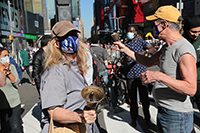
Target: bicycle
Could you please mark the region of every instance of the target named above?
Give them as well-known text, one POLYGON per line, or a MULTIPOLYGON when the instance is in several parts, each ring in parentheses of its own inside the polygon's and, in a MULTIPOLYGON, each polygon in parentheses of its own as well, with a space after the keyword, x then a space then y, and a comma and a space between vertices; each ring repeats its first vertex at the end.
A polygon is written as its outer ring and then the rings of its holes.
POLYGON ((121 74, 119 70, 121 66, 120 59, 115 59, 111 64, 111 66, 108 77, 109 79, 107 86, 104 81, 103 76, 100 76, 100 82, 99 86, 105 93, 105 97, 99 104, 98 102, 97 112, 100 112, 100 110, 108 105, 112 106, 111 105, 111 99, 112 94, 111 87, 114 87, 116 102, 117 100, 117 105, 122 105, 126 102, 127 94, 127 88, 125 83, 120 77, 121 74))
POLYGON ((102 75, 98 78, 100 78, 100 81, 98 87, 99 85, 100 89, 102 89, 104 92, 105 96, 103 100, 101 102, 97 103, 96 108, 96 113, 100 113, 102 109, 106 107, 108 104, 109 106, 111 102, 110 93, 111 95, 111 90, 109 87, 108 89, 105 83, 102 75))
POLYGON ((110 79, 112 82, 112 86, 113 86, 115 91, 116 99, 118 105, 123 105, 126 101, 127 95, 128 93, 125 81, 122 78, 122 73, 120 71, 120 67, 122 67, 121 60, 119 59, 114 59, 114 60, 111 64, 112 67, 111 68, 110 74, 109 75, 110 79))

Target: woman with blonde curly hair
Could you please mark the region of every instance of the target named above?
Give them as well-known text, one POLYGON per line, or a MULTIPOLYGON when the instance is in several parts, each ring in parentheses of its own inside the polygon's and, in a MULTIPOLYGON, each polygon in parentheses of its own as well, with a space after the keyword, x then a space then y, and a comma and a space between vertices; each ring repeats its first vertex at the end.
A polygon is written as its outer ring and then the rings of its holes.
POLYGON ((79 40, 78 35, 79 30, 77 30, 75 26, 69 21, 62 21, 56 23, 52 29, 51 35, 52 39, 48 46, 47 51, 45 55, 45 71, 41 79, 41 94, 42 110, 45 116, 42 121, 44 125, 42 133, 47 133, 49 129, 50 117, 53 110, 54 110, 53 115, 54 124, 55 128, 60 127, 66 124, 78 124, 83 123, 86 125, 87 133, 93 133, 91 132, 99 133, 98 129, 95 123, 96 118, 96 114, 94 110, 84 110, 86 105, 86 101, 81 97, 81 92, 84 87, 87 86, 86 79, 85 81, 84 76, 87 72, 88 67, 87 65, 88 55, 85 47, 83 43, 79 40))

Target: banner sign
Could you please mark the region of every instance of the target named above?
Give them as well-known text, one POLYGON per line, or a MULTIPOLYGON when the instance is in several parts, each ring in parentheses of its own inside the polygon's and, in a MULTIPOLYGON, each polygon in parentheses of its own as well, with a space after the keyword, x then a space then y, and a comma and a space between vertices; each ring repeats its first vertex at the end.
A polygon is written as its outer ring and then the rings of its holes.
POLYGON ((31 39, 36 40, 37 38, 37 36, 35 35, 25 34, 25 38, 27 39, 31 39))

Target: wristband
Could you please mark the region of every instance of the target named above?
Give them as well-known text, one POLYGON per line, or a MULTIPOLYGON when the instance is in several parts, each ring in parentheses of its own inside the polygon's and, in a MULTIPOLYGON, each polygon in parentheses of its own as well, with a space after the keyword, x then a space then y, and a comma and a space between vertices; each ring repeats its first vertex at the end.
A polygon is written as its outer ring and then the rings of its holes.
POLYGON ((10 71, 9 74, 5 75, 8 76, 12 73, 10 71))
POLYGON ((145 50, 147 54, 149 51, 148 49, 145 50))

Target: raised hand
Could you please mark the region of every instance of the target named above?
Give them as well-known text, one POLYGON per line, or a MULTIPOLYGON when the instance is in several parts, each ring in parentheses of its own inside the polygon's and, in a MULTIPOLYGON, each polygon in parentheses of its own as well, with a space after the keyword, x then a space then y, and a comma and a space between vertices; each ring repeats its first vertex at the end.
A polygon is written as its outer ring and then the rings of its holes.
POLYGON ((85 123, 90 124, 94 123, 96 119, 96 114, 95 110, 85 110, 83 111, 83 115, 85 122, 85 123))

